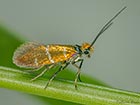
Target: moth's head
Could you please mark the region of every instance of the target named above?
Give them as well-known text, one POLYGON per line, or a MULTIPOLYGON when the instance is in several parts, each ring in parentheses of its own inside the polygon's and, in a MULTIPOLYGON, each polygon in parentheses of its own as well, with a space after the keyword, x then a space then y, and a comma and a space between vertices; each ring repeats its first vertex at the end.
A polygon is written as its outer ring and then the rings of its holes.
POLYGON ((93 51, 94 48, 89 45, 91 44, 87 43, 83 43, 81 47, 81 49, 82 53, 88 57, 90 57, 94 50, 93 51))

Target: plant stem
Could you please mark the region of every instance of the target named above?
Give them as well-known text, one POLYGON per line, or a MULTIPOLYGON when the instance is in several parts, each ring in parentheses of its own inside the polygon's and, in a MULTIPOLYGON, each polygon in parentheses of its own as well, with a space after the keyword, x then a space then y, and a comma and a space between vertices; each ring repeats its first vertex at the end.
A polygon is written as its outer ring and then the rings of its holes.
POLYGON ((140 104, 140 94, 114 89, 109 88, 101 86, 94 85, 83 83, 78 83, 78 90, 75 90, 73 83, 73 81, 64 80, 60 80, 56 79, 52 81, 52 83, 48 86, 46 90, 44 88, 48 79, 42 77, 33 82, 30 82, 30 79, 33 78, 33 75, 29 74, 31 73, 24 72, 20 70, 3 67, 0 67, 0 86, 5 88, 17 90, 32 94, 42 96, 58 99, 66 101, 75 102, 75 103, 97 105, 95 104, 108 105, 125 105, 125 104, 129 105, 140 104))

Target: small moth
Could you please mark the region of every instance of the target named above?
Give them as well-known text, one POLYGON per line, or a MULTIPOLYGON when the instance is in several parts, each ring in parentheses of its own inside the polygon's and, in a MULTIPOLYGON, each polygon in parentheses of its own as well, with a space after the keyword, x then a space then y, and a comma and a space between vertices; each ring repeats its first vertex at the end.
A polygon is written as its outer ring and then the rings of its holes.
POLYGON ((77 88, 77 84, 78 78, 81 82, 80 77, 80 70, 84 61, 83 56, 90 57, 94 50, 94 48, 93 46, 100 35, 106 30, 113 24, 113 20, 127 7, 124 7, 112 18, 107 22, 99 32, 95 38, 90 44, 88 43, 84 43, 81 45, 69 45, 53 44, 43 45, 45 44, 40 44, 32 42, 29 42, 22 45, 19 48, 18 47, 14 53, 13 58, 13 63, 20 67, 36 69, 38 69, 45 66, 46 68, 38 75, 31 80, 34 80, 38 78, 43 75, 46 71, 56 66, 56 65, 60 65, 59 69, 51 76, 45 87, 45 90, 50 83, 56 76, 57 74, 63 70, 70 64, 71 64, 76 67, 78 71, 77 71, 74 83, 75 85, 76 90, 77 88), (79 62, 80 64, 78 65, 77 63, 79 62))

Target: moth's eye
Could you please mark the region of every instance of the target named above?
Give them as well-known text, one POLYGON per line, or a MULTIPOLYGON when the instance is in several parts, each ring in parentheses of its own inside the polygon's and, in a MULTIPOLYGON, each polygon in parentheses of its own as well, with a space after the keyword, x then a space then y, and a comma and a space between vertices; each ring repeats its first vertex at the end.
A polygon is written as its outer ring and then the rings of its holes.
POLYGON ((85 54, 89 54, 89 50, 85 50, 84 53, 85 54))

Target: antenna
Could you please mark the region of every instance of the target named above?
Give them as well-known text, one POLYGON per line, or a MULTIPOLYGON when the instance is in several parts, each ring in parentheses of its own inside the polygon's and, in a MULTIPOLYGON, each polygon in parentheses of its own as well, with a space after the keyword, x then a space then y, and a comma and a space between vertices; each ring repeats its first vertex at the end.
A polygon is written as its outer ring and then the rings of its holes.
POLYGON ((124 7, 113 17, 107 22, 99 32, 91 44, 89 48, 92 47, 100 35, 110 27, 113 23, 112 21, 126 8, 126 6, 124 7))

